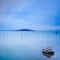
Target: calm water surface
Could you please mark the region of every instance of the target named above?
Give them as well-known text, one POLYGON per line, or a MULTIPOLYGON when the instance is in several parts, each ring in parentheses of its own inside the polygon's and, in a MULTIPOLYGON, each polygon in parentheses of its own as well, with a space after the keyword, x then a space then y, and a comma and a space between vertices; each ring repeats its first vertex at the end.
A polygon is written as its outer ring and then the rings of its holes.
POLYGON ((0 31, 0 60, 60 60, 60 33, 56 34, 55 32, 43 32, 39 31, 33 32, 27 32, 21 31, 23 32, 19 31, 0 31), (43 56, 41 52, 43 48, 47 48, 45 47, 50 47, 54 50, 55 54, 51 59, 46 58, 48 57, 43 56))

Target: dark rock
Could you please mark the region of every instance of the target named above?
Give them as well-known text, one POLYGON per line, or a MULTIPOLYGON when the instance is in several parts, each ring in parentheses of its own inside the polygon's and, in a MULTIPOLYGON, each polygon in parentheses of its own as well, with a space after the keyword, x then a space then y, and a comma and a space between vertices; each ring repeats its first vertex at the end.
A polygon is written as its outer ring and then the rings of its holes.
POLYGON ((47 49, 42 49, 42 54, 47 57, 50 58, 54 55, 54 51, 50 48, 45 48, 47 49))

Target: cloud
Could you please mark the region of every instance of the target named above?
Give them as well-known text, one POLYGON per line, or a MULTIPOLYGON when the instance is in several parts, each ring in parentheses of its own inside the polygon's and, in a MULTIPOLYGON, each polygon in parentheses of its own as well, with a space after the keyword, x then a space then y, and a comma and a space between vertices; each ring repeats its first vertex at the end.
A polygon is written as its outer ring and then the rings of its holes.
POLYGON ((0 29, 4 28, 1 26, 5 26, 4 30, 5 28, 9 29, 7 28, 8 26, 10 30, 11 29, 26 28, 39 29, 43 28, 41 29, 44 29, 43 25, 44 26, 45 26, 46 29, 46 25, 47 26, 51 27, 54 26, 58 25, 56 26, 60 25, 60 23, 59 19, 57 19, 59 15, 58 12, 59 14, 58 9, 59 11, 58 2, 57 0, 48 0, 50 1, 46 0, 1 0, 0 3, 1 3, 0 6, 0 29))
POLYGON ((0 12, 4 12, 3 13, 8 11, 13 13, 14 12, 18 12, 22 10, 26 7, 28 6, 29 2, 28 0, 4 0, 6 1, 2 0, 0 6, 0 12))

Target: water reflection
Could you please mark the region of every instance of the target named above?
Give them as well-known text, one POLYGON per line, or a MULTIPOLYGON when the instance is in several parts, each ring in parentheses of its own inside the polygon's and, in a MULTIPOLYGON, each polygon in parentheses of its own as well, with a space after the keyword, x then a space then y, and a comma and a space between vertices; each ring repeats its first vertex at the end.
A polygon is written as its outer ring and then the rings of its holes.
POLYGON ((56 36, 56 33, 48 32, 38 32, 40 31, 36 32, 26 32, 22 31, 24 32, 17 31, 19 32, 15 31, 16 32, 12 31, 1 31, 0 34, 0 58, 1 60, 5 60, 6 58, 6 60, 13 59, 11 60, 17 59, 15 60, 19 59, 20 60, 21 59, 22 60, 26 59, 27 60, 31 59, 29 60, 36 60, 34 59, 38 60, 42 59, 40 60, 47 60, 47 58, 43 57, 43 55, 41 53, 41 49, 45 48, 45 47, 50 46, 54 49, 55 53, 55 56, 51 58, 54 59, 56 58, 56 60, 59 55, 58 52, 59 50, 57 49, 60 49, 59 46, 59 42, 58 44, 59 40, 59 34, 57 38, 56 36))

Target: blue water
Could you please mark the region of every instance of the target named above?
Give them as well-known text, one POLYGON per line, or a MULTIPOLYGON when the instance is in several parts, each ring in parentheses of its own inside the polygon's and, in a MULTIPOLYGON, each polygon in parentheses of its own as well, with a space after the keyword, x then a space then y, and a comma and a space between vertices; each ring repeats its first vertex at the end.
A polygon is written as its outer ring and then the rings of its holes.
POLYGON ((22 31, 23 32, 19 31, 0 31, 0 60, 60 60, 60 33, 56 34, 55 32, 44 32, 38 31, 34 32, 24 31, 26 32, 22 31), (51 47, 55 53, 55 55, 49 59, 47 57, 43 56, 41 52, 43 48, 47 48, 45 47, 51 47))

